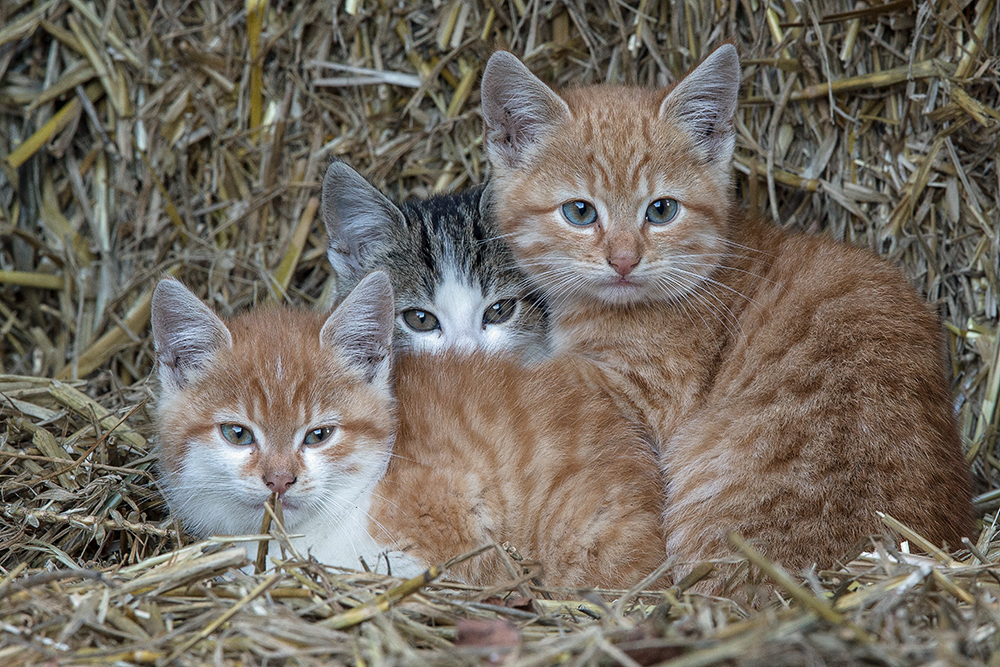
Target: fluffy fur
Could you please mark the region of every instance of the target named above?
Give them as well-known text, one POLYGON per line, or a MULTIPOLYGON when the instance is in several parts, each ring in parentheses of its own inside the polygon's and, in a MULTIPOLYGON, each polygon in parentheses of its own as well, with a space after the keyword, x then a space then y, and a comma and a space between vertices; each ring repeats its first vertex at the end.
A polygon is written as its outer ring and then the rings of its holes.
POLYGON ((424 200, 409 200, 397 207, 348 165, 337 161, 329 166, 323 185, 322 209, 329 240, 328 256, 337 276, 338 297, 343 298, 367 272, 379 269, 388 272, 395 293, 397 314, 395 343, 397 348, 420 352, 453 349, 492 351, 513 351, 534 359, 546 352, 547 323, 544 306, 530 290, 524 274, 515 265, 510 248, 500 237, 481 186, 455 195, 443 195, 424 200), (421 319, 431 326, 419 326, 421 319))
POLYGON ((668 552, 692 561, 729 555, 728 533, 735 530, 789 567, 830 564, 865 536, 882 530, 876 511, 889 512, 934 542, 955 547, 970 530, 970 491, 944 370, 939 320, 895 268, 865 251, 818 237, 793 234, 745 213, 731 201, 731 170, 739 65, 734 47, 723 46, 670 91, 597 85, 554 93, 509 53, 494 53, 483 75, 482 94, 497 219, 524 269, 543 292, 551 308, 555 354, 580 353, 602 362, 601 380, 633 414, 654 428, 666 477, 668 552), (595 220, 588 225, 571 225, 562 205, 582 201, 593 207, 595 220), (647 214, 652 203, 677 201, 676 215, 663 225, 647 214))
MULTIPOLYGON (((264 503, 272 491, 281 492, 287 531, 304 534, 296 546, 325 564, 358 569, 362 558, 369 567, 407 577, 484 544, 509 542, 527 559, 542 562, 546 584, 625 587, 655 569, 665 559, 662 526, 662 480, 646 431, 623 418, 609 395, 589 389, 587 364, 564 363, 527 368, 515 356, 448 353, 401 356, 395 398, 389 371, 393 308, 389 279, 379 271, 364 279, 329 317, 282 307, 261 308, 224 323, 177 281, 163 280, 154 294, 152 319, 161 383, 158 412, 161 483, 173 514, 194 534, 245 534, 259 531, 264 503), (235 444, 225 438, 226 424, 250 429, 253 443, 235 444), (310 434, 321 434, 331 428, 328 439, 309 444, 310 434)), ((451 571, 470 583, 489 584, 509 578, 497 557, 487 553, 451 571)))

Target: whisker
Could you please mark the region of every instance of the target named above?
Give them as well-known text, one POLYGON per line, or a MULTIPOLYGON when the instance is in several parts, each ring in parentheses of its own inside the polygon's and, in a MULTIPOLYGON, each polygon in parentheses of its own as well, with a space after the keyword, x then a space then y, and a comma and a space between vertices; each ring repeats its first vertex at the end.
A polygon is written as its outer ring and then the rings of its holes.
POLYGON ((769 257, 775 257, 775 254, 767 251, 738 243, 729 239, 721 238, 720 240, 724 245, 755 253, 769 257))
POLYGON ((692 278, 698 281, 716 286, 744 299, 748 302, 758 306, 759 308, 760 304, 753 299, 739 291, 721 282, 715 280, 709 277, 685 270, 678 267, 673 267, 673 271, 692 278))
MULTIPOLYGON (((683 295, 685 299, 694 300, 700 303, 721 322, 731 336, 745 340, 745 335, 737 317, 721 298, 709 291, 703 289, 704 283, 699 275, 688 272, 678 272, 661 276, 666 287, 681 286, 686 288, 683 295), (716 307, 721 307, 725 312, 725 316, 718 311, 716 307), (705 298, 711 298, 715 300, 715 304, 708 302, 705 298)), ((709 325, 705 321, 706 328, 709 325)))
MULTIPOLYGON (((679 299, 675 298, 675 303, 682 304, 690 321, 694 324, 693 320, 687 312, 688 305, 690 305, 691 298, 694 293, 690 290, 686 290, 680 295, 679 299)), ((686 287, 686 284, 668 276, 661 276, 664 280, 664 292, 670 295, 674 295, 675 291, 666 289, 679 286, 686 287)), ((700 309, 692 307, 694 312, 702 322, 707 332, 712 329, 704 317, 700 309)))

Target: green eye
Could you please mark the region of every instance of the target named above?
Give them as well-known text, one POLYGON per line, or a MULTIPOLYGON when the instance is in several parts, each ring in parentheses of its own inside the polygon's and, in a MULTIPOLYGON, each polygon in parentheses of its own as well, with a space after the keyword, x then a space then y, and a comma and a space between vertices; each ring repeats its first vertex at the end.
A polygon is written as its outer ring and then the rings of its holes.
POLYGON ((314 428, 306 434, 303 440, 303 444, 309 446, 319 445, 328 439, 334 431, 335 427, 329 426, 314 428))
POLYGON ((587 226, 593 224, 597 219, 597 213, 595 207, 588 202, 581 200, 564 203, 561 208, 562 214, 569 223, 576 226, 587 226))
POLYGON ((517 299, 502 299, 488 307, 485 311, 483 317, 483 324, 498 324, 506 321, 510 319, 516 310, 517 306, 517 299))
POLYGON ((676 200, 669 198, 662 198, 653 202, 647 207, 646 214, 646 219, 650 224, 657 225, 662 225, 668 223, 675 218, 679 209, 679 204, 676 200))
POLYGON ((417 309, 410 309, 402 312, 403 319, 407 326, 416 331, 426 332, 440 328, 439 322, 435 315, 429 312, 417 309))
POLYGON ((220 431, 223 437, 230 443, 237 446, 246 446, 254 444, 255 440, 252 430, 244 426, 233 423, 225 423, 220 425, 220 431))

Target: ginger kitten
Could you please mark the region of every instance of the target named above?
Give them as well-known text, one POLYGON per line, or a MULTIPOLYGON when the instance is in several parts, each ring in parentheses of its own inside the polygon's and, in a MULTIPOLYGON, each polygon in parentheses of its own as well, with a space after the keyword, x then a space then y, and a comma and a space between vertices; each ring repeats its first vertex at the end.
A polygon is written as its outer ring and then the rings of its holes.
MULTIPOLYGON (((623 588, 655 569, 665 559, 662 526, 662 480, 645 430, 624 419, 608 395, 588 389, 569 365, 531 367, 510 355, 408 354, 397 359, 393 389, 391 344, 394 316, 392 289, 384 271, 365 277, 329 317, 286 307, 264 307, 224 322, 176 280, 162 280, 153 294, 152 323, 160 382, 158 420, 161 484, 173 514, 194 534, 253 534, 259 530, 265 501, 273 491, 281 495, 286 529, 305 536, 295 540, 296 548, 328 565, 357 569, 362 565, 414 577, 427 567, 490 542, 509 542, 527 559, 542 562, 546 584, 623 588)), ((452 574, 476 585, 509 580, 500 560, 491 552, 454 567, 452 574)))
POLYGON ((554 93, 511 54, 499 51, 491 57, 482 79, 482 102, 496 216, 522 267, 542 291, 550 307, 554 352, 583 354, 603 363, 603 382, 631 412, 654 428, 666 477, 667 552, 691 561, 731 555, 727 534, 736 530, 785 566, 830 565, 864 536, 882 531, 877 511, 890 513, 936 543, 956 547, 971 528, 970 488, 944 370, 943 343, 938 319, 895 268, 866 251, 819 237, 790 233, 746 213, 733 201, 731 170, 740 68, 735 48, 725 44, 673 88, 662 90, 596 85, 554 93))
POLYGON ((481 186, 460 193, 408 200, 398 207, 349 166, 336 161, 329 166, 323 182, 322 213, 328 236, 328 257, 336 275, 338 298, 343 298, 369 271, 386 270, 392 283, 397 307, 395 345, 398 350, 429 352, 450 349, 516 352, 530 359, 542 357, 547 351, 547 324, 544 306, 532 291, 524 273, 517 268, 509 246, 500 236, 481 186))

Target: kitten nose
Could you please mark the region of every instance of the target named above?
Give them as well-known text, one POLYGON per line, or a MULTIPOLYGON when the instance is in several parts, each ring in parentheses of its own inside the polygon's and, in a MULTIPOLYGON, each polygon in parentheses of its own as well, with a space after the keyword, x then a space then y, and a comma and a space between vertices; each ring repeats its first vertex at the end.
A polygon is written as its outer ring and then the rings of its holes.
POLYGON ((608 262, 615 270, 623 278, 630 274, 635 267, 639 264, 641 258, 635 255, 628 255, 626 256, 617 256, 609 258, 608 262))
POLYGON ((288 488, 297 481, 298 478, 287 472, 270 472, 263 475, 263 480, 265 484, 271 491, 276 493, 280 496, 284 495, 288 488))

